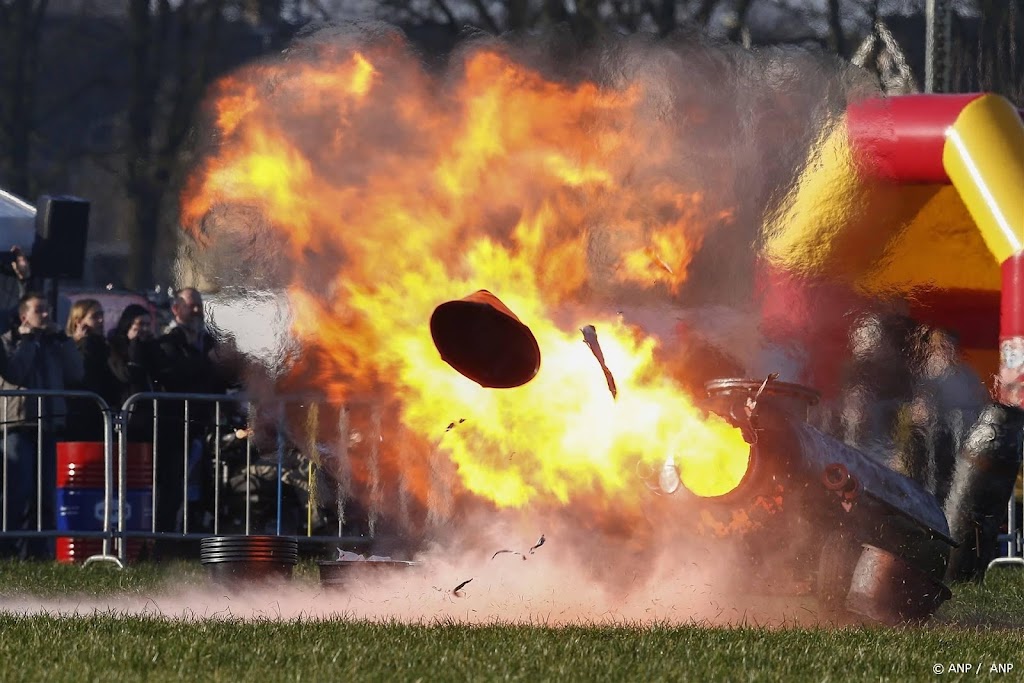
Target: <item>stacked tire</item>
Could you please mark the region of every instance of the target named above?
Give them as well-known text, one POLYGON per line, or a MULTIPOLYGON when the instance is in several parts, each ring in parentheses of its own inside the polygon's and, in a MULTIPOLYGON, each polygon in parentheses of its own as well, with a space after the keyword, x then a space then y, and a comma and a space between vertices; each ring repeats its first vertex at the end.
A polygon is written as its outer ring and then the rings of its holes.
POLYGON ((200 548, 200 561, 207 569, 212 579, 219 583, 235 585, 253 582, 286 581, 291 579, 294 567, 298 560, 298 543, 294 537, 249 535, 245 536, 219 536, 202 538, 200 548))

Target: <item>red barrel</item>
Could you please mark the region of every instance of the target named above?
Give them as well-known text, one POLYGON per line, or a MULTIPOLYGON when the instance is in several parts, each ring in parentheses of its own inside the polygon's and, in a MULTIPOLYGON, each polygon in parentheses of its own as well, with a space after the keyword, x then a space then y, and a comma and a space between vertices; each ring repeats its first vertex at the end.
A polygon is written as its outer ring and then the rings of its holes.
MULTIPOLYGON (((57 447, 57 529, 68 531, 102 531, 104 503, 104 455, 102 442, 58 442, 57 447)), ((148 443, 128 443, 127 448, 125 514, 126 530, 146 531, 152 528, 152 445, 148 443)), ((102 541, 97 538, 79 538, 63 536, 56 539, 56 557, 58 562, 69 563, 82 562, 89 557, 101 553, 102 541)), ((117 527, 118 488, 119 474, 114 464, 110 517, 112 530, 117 527)), ((128 560, 136 560, 145 544, 141 539, 131 539, 128 544, 128 560)))

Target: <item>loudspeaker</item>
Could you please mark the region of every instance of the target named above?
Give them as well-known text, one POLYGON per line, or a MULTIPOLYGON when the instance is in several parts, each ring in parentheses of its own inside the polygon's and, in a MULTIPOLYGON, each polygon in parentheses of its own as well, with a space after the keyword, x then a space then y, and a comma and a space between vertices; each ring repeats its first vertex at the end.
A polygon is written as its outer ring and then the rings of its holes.
POLYGON ((50 278, 82 279, 88 233, 90 202, 71 196, 51 196, 43 195, 37 200, 36 236, 31 257, 31 264, 34 276, 50 278))

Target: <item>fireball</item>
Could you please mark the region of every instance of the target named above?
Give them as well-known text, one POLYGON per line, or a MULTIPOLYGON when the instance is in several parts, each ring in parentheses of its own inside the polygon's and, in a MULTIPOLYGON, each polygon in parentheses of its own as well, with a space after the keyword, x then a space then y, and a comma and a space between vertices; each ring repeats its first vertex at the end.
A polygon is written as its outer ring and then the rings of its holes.
POLYGON ((638 465, 655 470, 671 455, 687 488, 699 495, 719 495, 736 486, 747 467, 748 448, 737 429, 704 412, 655 359, 686 339, 659 339, 625 323, 604 294, 611 291, 672 298, 686 282, 689 264, 707 232, 729 223, 729 212, 705 206, 702 196, 669 169, 672 128, 652 105, 652 93, 643 79, 601 83, 550 75, 502 47, 486 43, 467 50, 443 74, 427 70, 400 41, 387 36, 354 44, 323 43, 285 59, 244 68, 215 85, 209 100, 212 147, 192 175, 181 200, 181 222, 201 245, 229 236, 247 235, 288 265, 285 281, 294 319, 292 332, 303 348, 292 371, 301 384, 348 403, 383 397, 395 412, 374 455, 404 476, 408 488, 425 505, 440 454, 451 467, 454 494, 501 507, 543 506, 634 517, 648 490, 638 478, 638 465), (481 289, 495 293, 535 335, 543 360, 534 380, 516 388, 486 389, 457 373, 438 356, 427 325, 436 306, 481 289), (589 324, 595 328, 617 389, 614 395, 579 332, 589 324))

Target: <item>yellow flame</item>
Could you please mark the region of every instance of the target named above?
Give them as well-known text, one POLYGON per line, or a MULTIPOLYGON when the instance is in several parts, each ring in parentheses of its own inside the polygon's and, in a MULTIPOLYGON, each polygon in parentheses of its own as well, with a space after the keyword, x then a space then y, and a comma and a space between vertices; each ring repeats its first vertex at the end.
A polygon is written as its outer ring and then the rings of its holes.
POLYGON ((747 448, 738 431, 715 417, 705 417, 658 363, 659 341, 623 324, 613 311, 586 299, 594 258, 605 258, 615 280, 647 289, 680 287, 704 232, 729 217, 704 214, 700 196, 672 182, 632 182, 638 162, 657 168, 665 152, 632 133, 637 127, 666 125, 641 118, 643 87, 638 83, 615 88, 588 83, 557 83, 497 52, 482 50, 466 60, 460 80, 441 89, 412 62, 367 50, 309 62, 240 71, 213 93, 221 147, 206 160, 182 197, 182 222, 196 234, 213 229, 203 219, 221 204, 252 207, 289 246, 288 258, 302 265, 311 254, 338 254, 337 270, 312 277, 300 267, 289 289, 296 337, 305 345, 296 370, 312 371, 316 388, 344 397, 386 391, 398 404, 402 427, 418 437, 418 447, 403 439, 401 455, 385 442, 382 457, 426 460, 435 447, 449 455, 464 489, 499 506, 588 504, 599 509, 633 509, 645 491, 636 465, 655 467, 673 454, 686 486, 701 495, 716 495, 736 486, 746 469, 747 448), (544 360, 534 381, 515 390, 485 390, 452 370, 433 347, 427 323, 435 306, 485 287, 496 293, 536 335, 544 360), (584 325, 595 325, 605 358, 618 386, 618 399, 611 396, 601 368, 578 332, 584 325), (607 254, 595 255, 598 228, 606 231, 607 254), (259 82, 274 82, 273 96, 257 96, 259 82), (327 132, 310 143, 313 129, 327 132))

